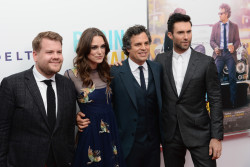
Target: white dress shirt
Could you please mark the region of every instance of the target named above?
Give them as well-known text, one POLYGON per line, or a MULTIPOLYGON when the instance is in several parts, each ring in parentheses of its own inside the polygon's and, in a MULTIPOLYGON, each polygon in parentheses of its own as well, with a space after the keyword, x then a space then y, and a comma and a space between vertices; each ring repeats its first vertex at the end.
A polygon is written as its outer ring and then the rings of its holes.
MULTIPOLYGON (((130 67, 132 73, 139 85, 141 86, 140 79, 140 73, 139 66, 141 65, 139 65, 134 62, 129 58, 128 59, 128 63, 130 67)), ((146 88, 147 90, 148 84, 148 66, 146 60, 143 65, 140 66, 143 66, 144 79, 145 79, 146 88)))
POLYGON ((51 85, 52 83, 52 87, 55 93, 56 107, 56 117, 57 115, 58 103, 57 96, 57 92, 55 80, 55 75, 54 75, 50 78, 49 79, 45 77, 37 71, 36 67, 34 66, 33 70, 33 74, 36 81, 42 97, 44 104, 46 113, 47 115, 47 85, 43 82, 42 81, 51 79, 52 80, 51 85))
POLYGON ((189 61, 191 54, 191 50, 190 47, 187 51, 181 54, 176 53, 173 49, 172 67, 173 74, 177 91, 179 97, 181 91, 184 79, 187 69, 189 61))

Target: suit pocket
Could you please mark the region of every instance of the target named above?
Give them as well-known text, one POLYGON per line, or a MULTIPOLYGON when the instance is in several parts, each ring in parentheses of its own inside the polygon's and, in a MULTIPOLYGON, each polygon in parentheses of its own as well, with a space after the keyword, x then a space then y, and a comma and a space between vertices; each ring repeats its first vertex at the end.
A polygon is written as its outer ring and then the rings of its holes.
POLYGON ((204 117, 196 118, 195 121, 195 125, 198 126, 203 127, 209 124, 210 120, 209 116, 202 116, 204 117))
POLYGON ((203 82, 204 84, 204 79, 202 78, 197 77, 199 78, 193 78, 191 79, 189 84, 193 86, 202 85, 203 82))

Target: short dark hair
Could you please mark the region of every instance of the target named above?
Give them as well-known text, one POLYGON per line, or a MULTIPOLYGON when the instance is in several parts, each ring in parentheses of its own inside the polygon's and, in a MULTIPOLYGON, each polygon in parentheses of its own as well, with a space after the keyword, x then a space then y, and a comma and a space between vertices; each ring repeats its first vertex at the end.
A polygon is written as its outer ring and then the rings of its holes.
POLYGON ((228 12, 228 18, 230 18, 231 14, 231 9, 229 5, 225 3, 222 3, 219 8, 220 9, 224 9, 227 14, 228 12))
POLYGON ((175 23, 180 22, 190 22, 190 23, 192 27, 192 24, 190 16, 178 13, 173 13, 169 18, 167 23, 168 25, 168 32, 169 32, 173 33, 174 25, 175 23))
POLYGON ((124 53, 128 56, 129 54, 128 49, 131 49, 131 40, 132 36, 141 34, 141 33, 145 32, 148 38, 150 45, 151 43, 151 37, 149 31, 144 27, 146 26, 140 25, 134 25, 136 26, 129 27, 125 33, 122 39, 123 45, 122 49, 124 53))

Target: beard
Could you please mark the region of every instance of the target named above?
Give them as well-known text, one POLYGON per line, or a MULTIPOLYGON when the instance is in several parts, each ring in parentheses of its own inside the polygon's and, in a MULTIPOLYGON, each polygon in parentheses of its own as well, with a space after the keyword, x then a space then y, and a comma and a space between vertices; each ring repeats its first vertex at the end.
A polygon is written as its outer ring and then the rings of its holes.
POLYGON ((190 41, 188 45, 185 45, 174 43, 174 45, 176 49, 181 51, 185 51, 191 46, 191 42, 190 41))
POLYGON ((46 77, 51 76, 52 76, 60 71, 62 66, 62 63, 61 63, 56 66, 52 66, 48 64, 41 64, 43 65, 36 64, 37 69, 42 75, 46 77))

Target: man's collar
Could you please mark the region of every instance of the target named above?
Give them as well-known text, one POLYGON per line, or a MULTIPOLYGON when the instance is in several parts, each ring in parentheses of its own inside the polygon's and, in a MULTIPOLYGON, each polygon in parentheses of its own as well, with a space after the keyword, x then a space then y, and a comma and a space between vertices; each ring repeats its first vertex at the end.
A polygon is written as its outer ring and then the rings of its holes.
POLYGON ((228 25, 229 24, 229 20, 225 23, 224 24, 221 20, 220 23, 221 25, 226 24, 228 25))
MULTIPOLYGON (((137 70, 140 65, 136 64, 132 59, 128 58, 128 62, 131 69, 131 71, 133 71, 137 70)), ((144 66, 143 67, 146 71, 148 68, 146 61, 140 66, 144 66)))
POLYGON ((178 53, 174 51, 174 48, 173 51, 173 58, 174 56, 177 60, 180 54, 181 55, 182 55, 183 58, 188 57, 185 55, 191 55, 191 48, 189 47, 186 51, 181 54, 178 53))
MULTIPOLYGON (((36 80, 39 81, 47 80, 49 79, 44 76, 37 70, 35 64, 33 68, 33 73, 36 80)), ((48 78, 54 81, 55 83, 55 74, 50 78, 48 78)))

